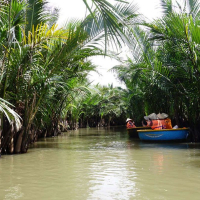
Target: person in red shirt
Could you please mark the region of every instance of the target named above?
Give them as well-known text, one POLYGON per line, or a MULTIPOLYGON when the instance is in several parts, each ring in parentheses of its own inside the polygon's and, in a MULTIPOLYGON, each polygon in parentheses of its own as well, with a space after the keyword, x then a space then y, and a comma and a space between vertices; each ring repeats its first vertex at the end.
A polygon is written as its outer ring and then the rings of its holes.
POLYGON ((127 128, 135 128, 136 127, 133 120, 129 118, 128 117, 126 121, 127 123, 126 127, 127 125, 127 128))

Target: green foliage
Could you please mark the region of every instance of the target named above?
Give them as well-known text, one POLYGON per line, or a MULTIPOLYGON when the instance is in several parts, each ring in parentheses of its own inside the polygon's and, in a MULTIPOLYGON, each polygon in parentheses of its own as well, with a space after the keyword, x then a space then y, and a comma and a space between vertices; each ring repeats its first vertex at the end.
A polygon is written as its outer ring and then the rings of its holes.
MULTIPOLYGON (((116 45, 120 45, 122 41, 129 40, 124 33, 124 20, 128 17, 132 20, 134 16, 130 16, 131 12, 128 4, 115 6, 111 5, 108 1, 99 1, 94 0, 95 10, 93 10, 88 6, 87 1, 84 1, 91 14, 81 21, 69 21, 64 27, 60 28, 55 24, 58 14, 58 9, 50 14, 45 7, 47 2, 44 0, 32 0, 24 1, 13 0, 9 1, 1 1, 0 6, 0 69, 1 73, 0 80, 0 97, 5 100, 15 105, 15 110, 21 117, 23 121, 23 143, 22 148, 26 148, 28 141, 28 134, 34 127, 37 129, 44 129, 52 131, 52 127, 56 128, 61 117, 65 118, 67 113, 71 112, 72 117, 75 121, 83 114, 91 117, 91 113, 95 115, 96 111, 89 109, 82 109, 84 105, 88 104, 85 108, 91 104, 91 107, 98 106, 97 99, 90 101, 85 97, 89 95, 87 76, 90 71, 95 70, 95 66, 90 62, 89 58, 93 56, 102 55, 106 56, 106 52, 102 49, 111 42, 116 45), (81 99, 80 95, 87 99, 81 99)), ((109 106, 104 101, 104 109, 101 110, 104 116, 112 112, 112 116, 117 115, 117 109, 111 102, 109 106), (109 113, 105 111, 109 107, 109 113)), ((1 109, 10 120, 9 112, 15 118, 14 112, 2 104, 1 109)), ((109 100, 114 102, 113 97, 109 100)), ((97 109, 98 111, 97 116, 101 111, 97 109)))
POLYGON ((77 96, 77 94, 73 100, 73 104, 70 104, 72 105, 68 107, 68 114, 69 112, 74 121, 78 122, 80 120, 87 123, 89 122, 93 126, 92 122, 97 126, 98 124, 102 124, 102 119, 108 125, 110 125, 110 122, 116 118, 121 119, 121 123, 122 125, 125 121, 126 113, 126 105, 124 100, 125 98, 125 91, 120 88, 115 88, 111 85, 105 86, 101 86, 97 85, 94 87, 90 87, 89 90, 83 91, 80 87, 81 91, 81 95, 77 96))
POLYGON ((199 66, 200 62, 199 57, 200 38, 199 17, 200 6, 199 1, 185 1, 181 5, 178 1, 174 2, 161 0, 161 5, 163 9, 163 16, 159 19, 155 20, 151 23, 142 23, 142 25, 149 29, 144 30, 139 27, 132 26, 132 33, 135 43, 131 48, 133 56, 134 57, 127 60, 126 63, 115 67, 114 70, 118 72, 118 76, 125 83, 131 94, 129 108, 131 112, 138 116, 142 111, 144 115, 154 112, 167 112, 172 118, 176 119, 176 123, 181 123, 181 121, 186 120, 193 126, 198 124, 200 119, 199 95, 200 87, 199 81, 200 75, 200 70, 199 66), (137 102, 143 102, 141 104, 137 102), (139 107, 135 105, 140 105, 139 107))

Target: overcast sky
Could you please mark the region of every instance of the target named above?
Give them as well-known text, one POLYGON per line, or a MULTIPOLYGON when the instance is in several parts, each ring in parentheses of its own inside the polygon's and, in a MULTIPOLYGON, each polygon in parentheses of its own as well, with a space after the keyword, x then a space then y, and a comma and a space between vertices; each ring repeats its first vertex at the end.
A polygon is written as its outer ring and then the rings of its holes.
MULTIPOLYGON (((60 9, 60 17, 58 23, 61 27, 63 23, 67 21, 67 19, 73 18, 82 19, 86 14, 86 9, 83 0, 48 0, 50 6, 57 7, 60 9)), ((117 60, 107 58, 99 57, 95 57, 95 59, 92 59, 93 63, 99 66, 98 69, 99 73, 103 75, 99 77, 99 75, 95 73, 91 73, 90 79, 96 83, 100 82, 99 83, 103 85, 107 85, 113 83, 114 86, 123 86, 116 79, 114 74, 110 72, 108 72, 109 69, 118 64, 117 60)), ((138 5, 139 9, 139 11, 149 19, 151 20, 156 18, 160 16, 159 5, 160 0, 137 0, 133 1, 129 1, 132 2, 138 5)), ((111 3, 114 0, 110 0, 111 3)))

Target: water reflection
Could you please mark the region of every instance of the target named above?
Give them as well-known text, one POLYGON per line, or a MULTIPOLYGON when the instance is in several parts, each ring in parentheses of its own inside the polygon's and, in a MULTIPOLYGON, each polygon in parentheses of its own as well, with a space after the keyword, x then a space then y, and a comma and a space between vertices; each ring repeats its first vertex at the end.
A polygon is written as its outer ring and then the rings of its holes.
POLYGON ((133 169, 134 169, 134 166, 132 166, 132 171, 130 174, 129 167, 129 166, 127 162, 127 156, 123 155, 123 156, 119 155, 119 151, 118 153, 110 152, 105 156, 101 156, 99 160, 98 161, 91 164, 90 169, 91 173, 90 174, 90 190, 91 192, 88 198, 89 199, 96 199, 96 197, 99 197, 99 199, 129 199, 130 197, 134 197, 137 191, 137 189, 135 179, 137 178, 136 173, 133 169), (113 157, 113 153, 115 154, 113 157))
POLYGON ((160 175, 163 171, 164 157, 164 155, 160 153, 156 153, 153 155, 154 165, 156 170, 160 175))

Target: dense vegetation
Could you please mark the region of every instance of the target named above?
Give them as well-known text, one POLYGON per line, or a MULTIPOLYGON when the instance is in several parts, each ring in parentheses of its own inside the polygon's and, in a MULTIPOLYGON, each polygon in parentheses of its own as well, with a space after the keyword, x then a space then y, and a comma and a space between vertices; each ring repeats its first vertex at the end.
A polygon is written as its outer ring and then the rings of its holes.
MULTIPOLYGON (((0 84, 1 110, 3 111, 1 117, 1 147, 2 153, 14 153, 26 152, 28 148, 28 144, 33 141, 39 136, 50 136, 58 134, 58 126, 61 118, 66 119, 67 115, 70 115, 71 119, 76 121, 81 114, 77 112, 85 113, 84 118, 89 115, 89 103, 88 110, 80 110, 79 105, 74 103, 80 98, 80 94, 85 97, 89 94, 87 89, 88 83, 87 76, 90 71, 95 69, 89 58, 93 56, 104 55, 108 55, 107 45, 120 46, 121 43, 127 41, 122 25, 119 25, 118 20, 123 24, 123 19, 130 15, 132 10, 130 5, 126 4, 119 4, 114 6, 105 1, 93 0, 93 10, 91 10, 86 0, 84 1, 90 13, 84 20, 67 22, 64 27, 58 29, 56 22, 58 15, 57 9, 50 12, 47 8, 45 0, 29 0, 27 1, 15 0, 0 2, 0 40, 1 44, 0 55, 0 61, 1 71, 0 84), (9 108, 10 104, 14 105, 15 113, 9 108), (21 128, 19 121, 21 119, 21 128)), ((101 116, 106 116, 109 112, 101 109, 101 116)), ((113 100, 108 107, 111 109, 113 100)), ((102 99, 102 103, 106 101, 102 99)))
POLYGON ((0 99, 1 119, 1 153, 22 153, 27 151, 29 143, 34 142, 38 137, 53 136, 59 134, 59 127, 63 127, 67 119, 71 129, 82 127, 119 125, 124 123, 127 116, 133 118, 139 126, 143 116, 155 112, 164 112, 169 114, 175 124, 182 126, 190 126, 193 139, 198 142, 200 118, 200 84, 199 80, 200 74, 199 59, 200 25, 200 5, 198 0, 186 0, 183 5, 171 0, 161 0, 161 6, 163 10, 163 16, 151 23, 145 22, 137 13, 136 6, 124 3, 113 6, 106 1, 93 0, 93 11, 85 0, 84 2, 90 13, 84 20, 67 22, 64 27, 58 28, 56 24, 58 17, 58 10, 48 11, 45 0, 30 0, 24 1, 13 0, 0 2, 0 41, 1 45, 0 52, 0 99), (110 52, 111 46, 117 49, 126 44, 130 48, 131 56, 113 69, 118 75, 119 79, 125 83, 127 89, 115 88, 111 85, 107 86, 92 86, 88 80, 88 73, 97 68, 90 62, 90 57, 100 55, 116 57, 115 52, 110 52))
POLYGON ((130 103, 131 112, 136 116, 140 118, 142 114, 148 114, 154 112, 163 112, 168 113, 173 120, 173 125, 178 124, 180 128, 186 126, 191 128, 191 132, 192 140, 199 141, 200 119, 200 66, 199 52, 200 44, 200 5, 198 0, 185 0, 182 5, 177 1, 168 0, 160 2, 163 12, 162 18, 155 20, 151 23, 142 22, 143 28, 132 26, 132 36, 135 41, 136 39, 136 44, 132 49, 132 57, 127 60, 125 65, 116 66, 114 70, 118 71, 119 77, 122 81, 124 81, 132 96, 130 103))

